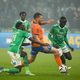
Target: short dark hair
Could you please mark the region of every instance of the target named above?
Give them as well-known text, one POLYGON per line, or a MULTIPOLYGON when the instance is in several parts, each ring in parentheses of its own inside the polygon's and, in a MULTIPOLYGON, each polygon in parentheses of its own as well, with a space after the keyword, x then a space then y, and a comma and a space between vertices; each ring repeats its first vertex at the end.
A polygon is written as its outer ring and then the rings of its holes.
POLYGON ((22 21, 21 23, 20 21, 16 23, 15 27, 18 29, 19 29, 19 26, 22 25, 22 21))
POLYGON ((35 18, 33 19, 40 17, 38 16, 42 16, 42 14, 38 12, 36 12, 33 17, 35 18))
POLYGON ((26 17, 27 13, 24 11, 22 11, 22 13, 21 11, 19 15, 22 16, 20 15, 25 15, 26 17))
POLYGON ((60 17, 60 21, 61 20, 65 19, 67 21, 66 17, 65 16, 61 16, 63 17, 60 17))

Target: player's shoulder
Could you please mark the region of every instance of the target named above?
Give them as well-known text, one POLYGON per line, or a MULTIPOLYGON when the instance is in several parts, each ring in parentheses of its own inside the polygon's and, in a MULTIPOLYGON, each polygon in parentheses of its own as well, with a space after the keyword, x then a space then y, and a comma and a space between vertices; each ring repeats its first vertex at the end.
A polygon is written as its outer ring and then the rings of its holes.
POLYGON ((17 29, 17 32, 15 32, 19 34, 24 32, 23 31, 23 30, 17 29))
POLYGON ((54 24, 53 27, 58 27, 60 25, 58 24, 54 24))
POLYGON ((15 20, 14 22, 14 26, 18 21, 19 23, 19 20, 15 20))
POLYGON ((69 26, 65 25, 65 28, 68 32, 68 27, 69 26))
POLYGON ((32 23, 31 26, 31 28, 36 29, 40 28, 40 25, 35 23, 32 23))
POLYGON ((23 30, 18 30, 17 33, 19 36, 23 36, 23 35, 27 34, 27 32, 23 30))
POLYGON ((60 25, 59 24, 56 24, 52 25, 52 28, 56 28, 60 25))
POLYGON ((27 23, 31 23, 27 20, 21 21, 23 20, 19 19, 17 20, 16 21, 16 22, 20 22, 19 21, 23 23, 23 22, 27 23))
POLYGON ((15 23, 19 22, 23 22, 19 19, 15 21, 17 22, 15 23))
POLYGON ((23 21, 29 24, 31 23, 27 20, 23 21))

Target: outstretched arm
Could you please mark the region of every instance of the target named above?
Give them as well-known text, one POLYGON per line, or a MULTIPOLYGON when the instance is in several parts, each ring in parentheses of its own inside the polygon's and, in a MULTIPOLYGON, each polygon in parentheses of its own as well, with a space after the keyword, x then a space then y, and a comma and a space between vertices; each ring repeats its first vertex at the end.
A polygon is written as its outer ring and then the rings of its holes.
POLYGON ((41 21, 39 24, 41 25, 50 24, 54 22, 54 20, 52 19, 47 20, 49 21, 41 21))
POLYGON ((43 43, 38 40, 35 36, 31 37, 28 39, 33 42, 34 43, 35 43, 45 46, 50 45, 47 43, 43 43))
POLYGON ((64 40, 67 45, 71 50, 72 51, 74 51, 74 48, 71 47, 68 41, 67 35, 66 33, 65 38, 64 40))
POLYGON ((48 37, 51 42, 53 46, 53 47, 58 48, 59 48, 59 47, 53 39, 53 34, 49 33, 48 36, 48 37))

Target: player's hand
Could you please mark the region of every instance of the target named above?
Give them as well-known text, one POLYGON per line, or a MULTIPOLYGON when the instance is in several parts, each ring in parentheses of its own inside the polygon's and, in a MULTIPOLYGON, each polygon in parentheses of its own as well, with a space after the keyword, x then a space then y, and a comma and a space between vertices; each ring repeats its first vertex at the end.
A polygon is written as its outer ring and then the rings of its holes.
POLYGON ((29 33, 31 32, 25 28, 24 30, 29 33))
POLYGON ((21 26, 22 30, 25 30, 25 26, 23 25, 21 26))
POLYGON ((54 19, 49 19, 47 22, 47 24, 50 24, 54 22, 54 19))
POLYGON ((46 43, 41 44, 44 46, 48 46, 50 44, 46 43))
POLYGON ((70 50, 73 51, 74 51, 74 48, 70 47, 70 50))

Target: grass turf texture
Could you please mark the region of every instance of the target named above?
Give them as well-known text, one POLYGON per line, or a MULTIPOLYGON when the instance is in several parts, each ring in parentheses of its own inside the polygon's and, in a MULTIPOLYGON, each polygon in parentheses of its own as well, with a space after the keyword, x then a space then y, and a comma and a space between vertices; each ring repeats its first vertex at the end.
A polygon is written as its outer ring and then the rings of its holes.
MULTIPOLYGON (((25 76, 25 72, 23 67, 22 72, 16 75, 10 75, 6 73, 1 73, 0 76, 0 80, 80 80, 80 50, 77 50, 72 53, 73 57, 73 60, 71 61, 67 61, 67 64, 72 67, 70 71, 69 70, 69 75, 66 75, 59 73, 58 68, 54 60, 53 55, 48 55, 41 53, 39 53, 34 63, 30 64, 30 69, 32 73, 33 71, 33 73, 37 75, 35 76, 25 76)), ((10 59, 7 53, 7 49, 0 49, 0 66, 5 66, 3 67, 9 68, 13 66, 10 64, 10 59)), ((25 51, 29 52, 28 53, 30 52, 29 49, 25 51)))

